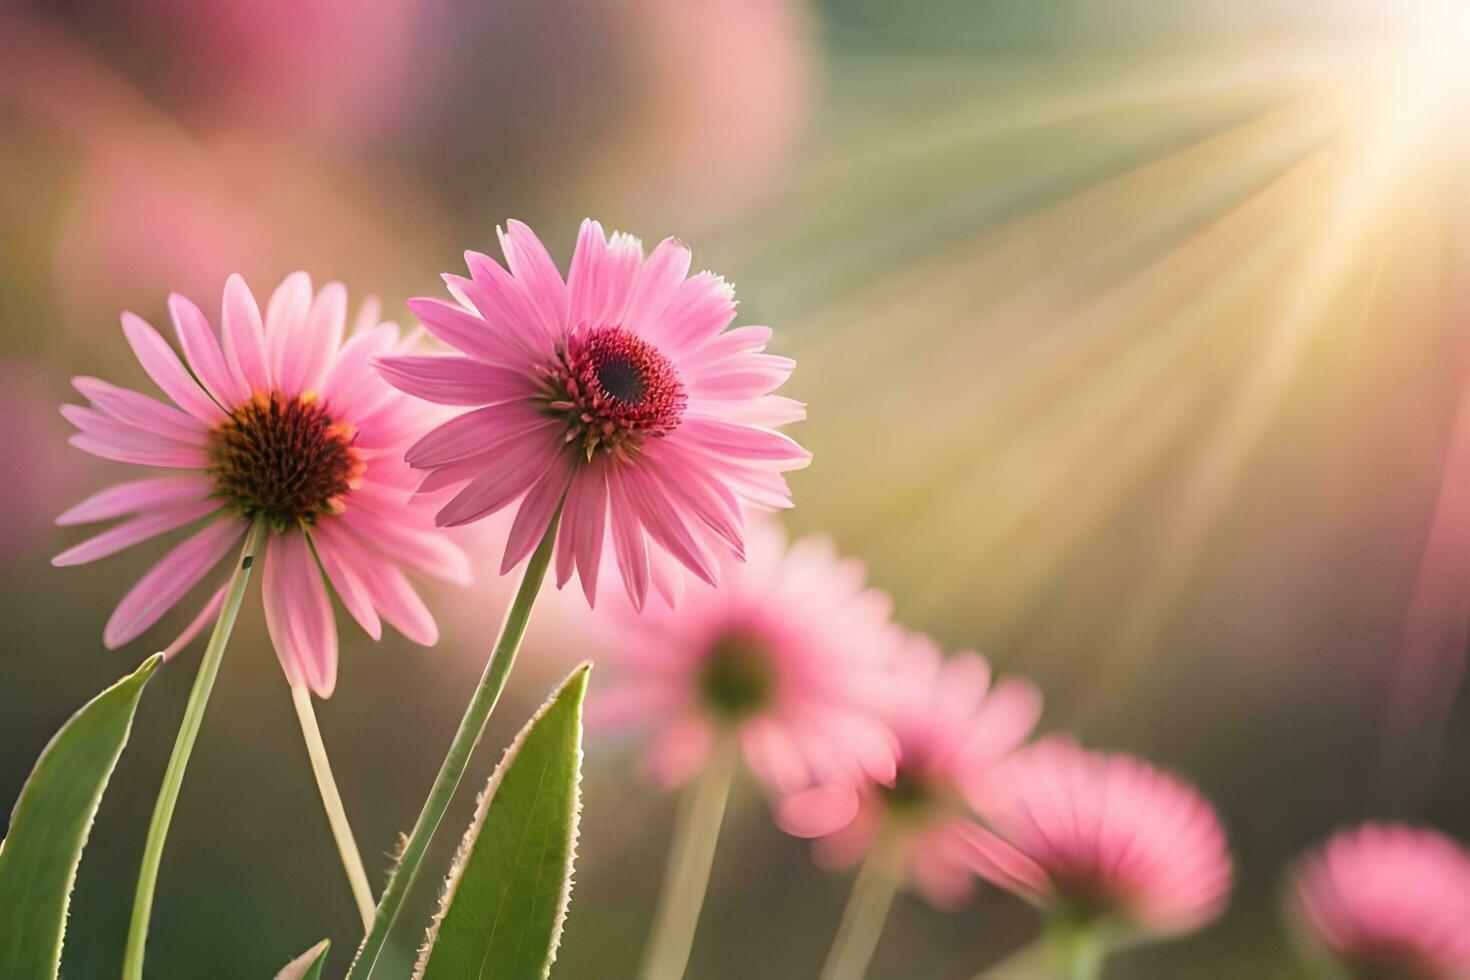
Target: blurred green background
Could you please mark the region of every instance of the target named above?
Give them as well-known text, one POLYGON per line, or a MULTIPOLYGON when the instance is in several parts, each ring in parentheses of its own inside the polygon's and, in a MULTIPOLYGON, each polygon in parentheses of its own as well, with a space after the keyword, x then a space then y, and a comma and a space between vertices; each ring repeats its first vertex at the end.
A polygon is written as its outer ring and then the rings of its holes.
MULTIPOLYGON (((50 517, 123 470, 70 449, 56 409, 76 373, 145 385, 116 326, 122 308, 163 323, 166 293, 181 290, 212 311, 226 273, 240 270, 260 292, 297 267, 381 296, 393 317, 510 217, 530 221, 564 264, 583 214, 651 241, 675 233, 738 286, 743 320, 776 327, 775 349, 801 362, 789 390, 811 406, 797 433, 816 460, 794 478, 793 530, 829 533, 895 595, 902 620, 1035 679, 1048 695, 1044 726, 1145 755, 1197 782, 1224 812, 1239 868, 1230 914, 1196 938, 1117 956, 1109 978, 1301 977, 1276 914, 1284 862, 1340 825, 1371 817, 1412 819, 1470 835, 1470 720, 1462 690, 1470 602, 1470 414, 1464 388, 1470 306, 1470 36, 1448 32, 1454 8, 1437 0, 825 0, 382 0, 0 2, 0 609, 0 808, 8 809, 41 747, 72 710, 162 642, 153 635, 117 654, 101 649, 102 623, 148 554, 59 571, 47 559, 73 540, 50 517)), ((265 977, 327 933, 341 972, 359 933, 258 606, 248 604, 189 771, 162 872, 148 964, 157 977, 265 977)), ((345 632, 338 694, 318 709, 349 811, 372 867, 411 823, 478 673, 510 588, 487 567, 477 587, 434 595, 445 637, 433 651, 345 632)), ((803 844, 776 831, 755 789, 739 787, 689 972, 700 980, 813 977, 850 882, 814 869, 803 844)), ((557 978, 630 976, 651 914, 674 803, 639 779, 634 743, 592 740, 579 873, 557 978)), ((99 816, 70 917, 66 977, 115 974, 146 821, 198 655, 197 645, 154 680, 99 816)), ((900 899, 878 950, 874 977, 965 978, 1034 935, 1034 915, 990 890, 958 915, 900 899)), ((574 660, 597 653, 599 625, 567 594, 542 603, 525 656, 450 821, 468 820, 473 794, 518 723, 574 660)), ((394 951, 406 975, 411 934, 394 951)))

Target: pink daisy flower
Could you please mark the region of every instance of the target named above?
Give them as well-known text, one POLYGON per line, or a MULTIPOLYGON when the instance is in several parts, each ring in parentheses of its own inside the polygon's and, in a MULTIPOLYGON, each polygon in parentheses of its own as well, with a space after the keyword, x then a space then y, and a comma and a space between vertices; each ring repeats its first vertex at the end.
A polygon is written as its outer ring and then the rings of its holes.
POLYGON ((1338 834, 1300 863, 1293 875, 1294 890, 1304 921, 1321 945, 1356 977, 1391 977, 1406 980, 1465 980, 1470 977, 1470 852, 1451 839, 1428 829, 1370 824, 1338 834))
POLYGON ((644 726, 657 732, 646 759, 650 775, 667 788, 683 784, 706 764, 718 740, 734 741, 750 771, 779 798, 821 783, 894 782, 896 745, 889 729, 871 710, 886 678, 885 667, 899 637, 889 620, 890 599, 865 584, 865 570, 859 562, 839 559, 826 539, 805 538, 787 548, 780 528, 764 522, 750 528, 747 561, 723 555, 721 588, 692 588, 677 612, 654 606, 640 614, 624 606, 619 616, 613 682, 590 705, 591 719, 599 725, 644 726))
POLYGON ((891 686, 882 715, 898 738, 899 751, 896 778, 891 786, 870 780, 855 785, 818 786, 787 799, 777 810, 778 823, 795 836, 818 837, 813 849, 818 862, 834 869, 854 865, 877 844, 894 847, 911 884, 934 906, 953 909, 973 896, 976 872, 987 863, 977 842, 984 835, 962 793, 1027 738, 1039 718, 1042 698, 1032 683, 1010 678, 992 687, 991 667, 981 655, 969 651, 946 658, 932 639, 912 634, 887 679, 891 686))
POLYGON ((1222 913, 1230 887, 1231 863, 1222 826, 1210 805, 1192 787, 1132 756, 1086 751, 1067 737, 1052 736, 1010 755, 970 793, 973 805, 997 836, 986 839, 984 876, 1076 923, 1104 922, 1113 927, 1160 936, 1201 928, 1222 913))
POLYGON ((114 649, 140 636, 200 582, 211 582, 211 596, 195 620, 165 652, 174 654, 218 614, 229 572, 213 572, 257 519, 270 529, 263 555, 262 587, 269 634, 289 681, 327 698, 334 688, 338 652, 335 620, 323 572, 350 615, 376 640, 385 619, 414 641, 430 646, 438 640, 436 624, 406 576, 406 570, 466 583, 470 568, 465 554, 433 526, 431 501, 413 495, 414 476, 402 459, 404 450, 427 426, 425 407, 386 384, 372 367, 372 360, 401 346, 398 327, 377 321, 376 303, 365 304, 353 335, 344 341, 347 295, 340 283, 330 283, 315 295, 305 272, 288 276, 271 297, 264 318, 243 279, 232 275, 224 288, 221 336, 192 302, 175 293, 168 304, 184 360, 150 324, 126 312, 122 330, 141 364, 172 405, 91 377, 73 379, 91 406, 64 405, 61 413, 80 430, 70 443, 99 457, 171 471, 109 487, 56 518, 64 526, 127 518, 52 559, 59 566, 91 562, 187 525, 196 528, 138 581, 117 607, 104 629, 105 645, 114 649))
POLYGON ((428 433, 408 450, 408 463, 427 472, 423 490, 458 490, 437 515, 439 525, 462 525, 511 506, 517 507, 501 566, 506 572, 531 553, 561 511, 556 567, 559 587, 576 570, 590 603, 595 600, 598 568, 608 535, 628 594, 640 609, 651 586, 673 604, 681 588, 680 565, 712 585, 722 564, 719 555, 743 553, 742 505, 771 510, 790 506, 783 471, 806 465, 810 455, 773 427, 805 417, 802 404, 771 393, 787 379, 794 362, 763 353, 772 331, 755 325, 726 330, 736 311, 732 289, 707 271, 688 278, 690 251, 674 239, 663 240, 645 260, 639 240, 620 233, 606 239, 600 224, 584 221, 566 281, 529 227, 513 221, 500 236, 509 271, 485 255, 466 253, 471 278, 444 277, 458 303, 419 298, 408 304, 429 331, 462 353, 455 356, 385 358, 381 367, 388 380, 408 393, 440 404, 475 407, 428 433))

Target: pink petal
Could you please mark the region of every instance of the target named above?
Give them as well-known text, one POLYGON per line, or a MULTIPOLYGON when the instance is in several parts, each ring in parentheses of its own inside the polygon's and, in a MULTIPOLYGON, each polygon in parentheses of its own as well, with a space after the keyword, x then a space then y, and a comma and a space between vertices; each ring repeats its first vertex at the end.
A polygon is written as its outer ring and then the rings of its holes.
POLYGON ((664 333, 662 316, 679 286, 687 275, 691 259, 690 249, 675 239, 667 237, 656 247, 644 263, 639 273, 623 319, 623 325, 634 332, 648 337, 657 343, 663 339, 664 333))
POLYGON ((556 447, 556 438, 550 434, 562 424, 548 418, 521 401, 477 409, 461 414, 431 430, 409 448, 404 456, 409 464, 417 468, 436 467, 503 449, 508 443, 532 440, 539 446, 556 447))
MULTIPOLYGON (((492 325, 482 316, 468 311, 457 305, 435 298, 415 298, 408 301, 409 308, 429 332, 438 339, 477 360, 512 368, 519 368, 535 362, 535 351, 517 340, 517 334, 492 325)), ((534 312, 527 310, 525 316, 535 316, 534 312)))
POLYGON ((541 311, 532 301, 521 284, 506 270, 488 256, 466 251, 465 256, 472 278, 447 275, 443 277, 448 287, 464 296, 481 315, 492 332, 531 361, 540 362, 553 352, 552 336, 543 319, 541 311))
POLYGON ((368 563, 355 569, 379 613, 405 637, 421 645, 430 646, 436 644, 439 636, 436 623, 421 599, 398 568, 380 561, 368 563))
POLYGON ((506 548, 500 568, 501 574, 505 574, 535 549, 547 532, 552 518, 566 491, 570 474, 564 458, 552 455, 550 464, 527 492, 520 504, 514 521, 508 534, 506 548))
POLYGON ((724 279, 709 272, 701 272, 679 284, 663 313, 662 320, 661 347, 673 357, 692 350, 714 338, 734 319, 736 310, 733 289, 724 279))
POLYGON ((252 391, 269 392, 272 386, 260 313, 253 295, 241 275, 233 274, 228 278, 224 289, 222 318, 224 354, 231 370, 245 381, 252 391))
POLYGON ((856 791, 850 786, 833 785, 813 787, 781 800, 776 810, 776 821, 783 831, 796 837, 815 838, 834 833, 849 825, 858 814, 859 800, 856 791))
POLYGON ((547 331, 554 336, 560 336, 568 326, 568 298, 567 289, 556 266, 544 246, 530 228, 520 221, 509 220, 505 231, 496 230, 510 271, 521 282, 530 298, 539 311, 547 331))
POLYGON ((132 313, 124 313, 121 318, 124 333, 138 360, 153 381, 176 404, 194 417, 212 427, 225 419, 225 414, 210 398, 184 367, 174 352, 154 328, 132 313))
POLYGON ((411 527, 401 523, 405 516, 401 508, 393 517, 369 514, 356 504, 362 493, 356 493, 350 498, 346 510, 338 520, 354 531, 359 540, 369 542, 387 558, 455 584, 468 585, 472 578, 472 568, 468 557, 462 549, 440 532, 420 526, 411 527))
POLYGON ((780 469, 801 468, 810 462, 811 455, 788 436, 775 431, 730 423, 710 417, 686 417, 674 435, 708 455, 721 459, 735 459, 745 462, 772 464, 780 469))
POLYGON ((59 567, 83 564, 108 556, 140 542, 193 522, 220 509, 223 505, 217 500, 202 500, 175 508, 152 512, 132 519, 107 530, 55 556, 52 560, 53 565, 59 567))
POLYGON ((608 496, 611 528, 617 564, 629 596, 635 608, 642 610, 650 582, 650 567, 644 532, 620 483, 614 479, 614 472, 608 471, 608 496))
POLYGON ((342 283, 333 281, 324 285, 313 301, 308 313, 304 336, 296 355, 300 360, 302 374, 300 384, 303 390, 316 390, 322 385, 333 365, 334 357, 343 343, 348 303, 347 292, 342 283))
POLYGON ((620 324, 642 263, 641 245, 631 236, 615 234, 610 245, 600 224, 587 218, 582 223, 568 276, 568 286, 570 297, 569 325, 576 330, 620 324))
POLYGON ((139 580, 118 605, 105 627, 104 642, 109 649, 114 649, 132 640, 152 625, 181 599, 184 594, 219 562, 244 533, 245 527, 241 521, 228 518, 213 522, 174 548, 139 580))
POLYGON ((381 399, 393 397, 393 389, 377 383, 376 368, 372 365, 376 358, 390 350, 397 338, 397 328, 390 324, 383 324, 355 334, 342 346, 321 385, 322 400, 335 410, 354 417, 375 407, 381 399))
POLYGON ((508 368, 483 363, 466 357, 452 356, 411 356, 380 359, 375 363, 382 376, 397 388, 418 398, 444 405, 488 405, 530 396, 536 392, 536 384, 524 374, 508 368))
POLYGON ((304 683, 321 698, 330 697, 335 684, 338 651, 336 626, 330 601, 315 559, 304 534, 294 531, 271 535, 268 541, 262 577, 262 590, 268 630, 278 657, 290 683, 294 686, 304 683))
POLYGON ((250 398, 251 393, 245 379, 230 369, 218 340, 205 315, 194 303, 182 295, 175 293, 170 295, 168 305, 176 333, 189 366, 207 391, 220 406, 240 406, 250 398))
POLYGON ((213 480, 203 475, 148 478, 116 484, 88 498, 64 512, 56 518, 57 525, 70 526, 108 520, 125 515, 169 508, 203 499, 213 491, 213 480))
POLYGON ((72 379, 73 386, 99 409, 117 420, 188 445, 205 446, 209 445, 209 431, 200 421, 172 406, 164 404, 137 392, 115 386, 99 379, 81 376, 72 379))
POLYGON ((606 533, 606 479, 603 463, 596 461, 591 465, 579 468, 573 475, 569 489, 559 536, 557 562, 557 583, 559 588, 568 582, 574 559, 583 589, 590 606, 595 606, 596 587, 603 543, 606 533))
POLYGON ((651 537, 674 558, 701 579, 711 585, 717 585, 717 575, 713 560, 707 551, 692 535, 661 487, 635 466, 614 466, 609 477, 621 482, 621 493, 636 507, 641 523, 651 537))
POLYGON ((170 660, 188 646, 204 629, 215 621, 222 607, 228 586, 227 582, 214 591, 211 597, 185 628, 162 652, 164 660, 170 660))
POLYGON ((504 507, 523 494, 560 458, 561 448, 551 438, 542 443, 540 438, 530 437, 506 444, 498 466, 492 462, 487 471, 475 477, 447 504, 437 514, 435 520, 440 527, 457 526, 477 520, 504 507))
POLYGON ((67 439, 70 445, 101 458, 127 463, 165 468, 186 469, 206 469, 209 464, 209 457, 200 449, 176 445, 162 448, 155 445, 142 445, 130 440, 119 441, 79 433, 67 439))
POLYGON ((305 362, 303 345, 307 338, 307 314, 312 301, 313 292, 310 277, 304 272, 298 271, 287 276, 272 294, 267 304, 263 328, 270 374, 275 388, 292 399, 302 391, 308 366, 305 362))
POLYGON ((344 607, 365 632, 375 640, 380 640, 382 631, 380 618, 373 606, 369 591, 355 569, 380 558, 357 545, 349 534, 336 521, 322 520, 312 529, 311 538, 323 567, 344 607))

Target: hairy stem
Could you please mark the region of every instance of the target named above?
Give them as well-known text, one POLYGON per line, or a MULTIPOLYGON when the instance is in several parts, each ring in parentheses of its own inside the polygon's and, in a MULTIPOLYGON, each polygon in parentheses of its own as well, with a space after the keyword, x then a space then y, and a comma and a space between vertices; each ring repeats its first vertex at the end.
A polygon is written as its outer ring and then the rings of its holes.
POLYGON ((348 974, 348 980, 363 980, 370 976, 421 864, 430 841, 446 811, 506 681, 523 638, 531 612, 553 552, 561 512, 559 507, 542 539, 530 559, 491 656, 474 695, 462 719, 426 801, 405 844, 396 869, 379 900, 373 921, 348 974))

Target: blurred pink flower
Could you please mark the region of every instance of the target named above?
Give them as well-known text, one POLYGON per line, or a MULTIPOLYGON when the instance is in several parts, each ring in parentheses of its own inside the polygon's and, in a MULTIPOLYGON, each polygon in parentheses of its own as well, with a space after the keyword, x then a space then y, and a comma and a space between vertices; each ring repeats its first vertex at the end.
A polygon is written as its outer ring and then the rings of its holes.
MULTIPOLYGON (((331 282, 315 295, 305 272, 289 275, 272 296, 263 319, 245 280, 233 275, 225 285, 220 337, 197 306, 177 293, 168 302, 184 361, 152 326, 128 312, 122 318, 124 333, 140 363, 174 406, 91 377, 73 379, 92 406, 65 405, 61 412, 81 430, 71 444, 103 458, 182 472, 117 484, 65 512, 56 520, 63 526, 129 518, 54 558, 56 566, 90 562, 183 526, 206 522, 151 569, 122 600, 106 626, 104 641, 112 649, 141 635, 219 564, 256 519, 269 528, 261 578, 268 629, 288 680, 327 698, 335 687, 337 627, 321 569, 348 611, 375 640, 385 618, 411 639, 430 646, 437 640, 437 626, 404 574, 404 568, 451 580, 468 579, 468 559, 431 522, 432 499, 412 495, 414 476, 402 459, 403 450, 425 427, 425 407, 382 382, 371 361, 400 345, 398 327, 378 321, 375 302, 364 308, 353 335, 344 342, 347 296, 341 284, 331 282)), ((168 651, 175 652, 213 618, 224 594, 222 582, 193 623, 168 651)))
POLYGON ((314 138, 368 136, 388 130, 421 94, 414 62, 430 0, 378 0, 370 5, 341 0, 217 0, 206 5, 183 0, 129 0, 116 10, 125 53, 135 58, 143 51, 151 58, 148 75, 162 83, 157 94, 201 126, 244 125, 314 138))
POLYGON ((811 5, 800 0, 645 0, 603 7, 608 36, 618 40, 614 54, 624 65, 628 90, 619 101, 628 115, 604 133, 587 160, 592 193, 600 200, 613 196, 641 209, 719 219, 739 211, 765 190, 780 170, 807 121, 817 85, 819 45, 815 44, 811 5))
POLYGON ((772 427, 803 418, 803 405, 773 393, 795 366, 791 360, 762 353, 772 331, 762 326, 724 330, 735 314, 733 292, 723 280, 705 271, 689 278, 690 251, 668 238, 645 260, 639 240, 620 233, 607 240, 600 224, 584 221, 566 282, 531 229, 515 221, 499 236, 510 272, 484 254, 466 253, 472 278, 444 277, 459 305, 431 298, 409 302, 429 331, 462 352, 462 356, 384 358, 380 367, 390 382, 409 393, 440 404, 477 407, 436 428, 408 449, 407 462, 428 472, 424 491, 459 490, 435 518, 441 526, 459 526, 516 505, 501 569, 505 573, 532 552, 563 505, 556 560, 558 586, 576 569, 589 602, 595 601, 597 573, 608 533, 628 595, 641 609, 651 584, 671 605, 682 588, 680 564, 711 585, 718 579, 719 555, 743 553, 742 504, 771 509, 789 506, 789 491, 781 472, 806 465, 810 455, 772 427))
POLYGON ((1300 863, 1293 876, 1295 894, 1306 923, 1326 950, 1357 976, 1392 977, 1407 980, 1465 980, 1470 977, 1470 851, 1435 831, 1399 826, 1370 824, 1338 834, 1300 863))
POLYGON ((1212 808, 1192 787, 1132 756, 1086 751, 1068 738, 1054 735, 1013 754, 985 777, 970 795, 978 813, 998 835, 984 838, 984 876, 1069 918, 1161 935, 1190 931, 1210 922, 1223 911, 1230 887, 1231 863, 1222 826, 1212 808))
POLYGON ((55 448, 65 433, 64 423, 55 416, 55 394, 46 382, 49 367, 32 358, 0 359, 0 452, 7 461, 5 477, 0 483, 6 505, 0 511, 0 567, 31 557, 48 543, 48 519, 54 512, 56 499, 78 493, 85 485, 82 461, 71 453, 56 453, 55 448))
POLYGON ((646 759, 651 777, 668 788, 684 783, 705 765, 717 740, 733 739, 752 773, 779 798, 818 784, 893 783, 897 745, 891 732, 873 710, 888 676, 885 669, 901 637, 889 620, 890 599, 865 584, 865 568, 853 559, 839 559, 826 539, 805 538, 786 548, 784 535, 776 524, 762 521, 750 527, 747 561, 723 555, 721 587, 692 586, 677 612, 653 606, 640 614, 621 604, 614 610, 613 682, 589 705, 590 721, 600 726, 652 728, 657 732, 646 759))
POLYGON ((818 837, 813 850, 819 862, 830 867, 850 867, 876 845, 895 847, 915 888, 932 904, 949 909, 969 900, 974 890, 974 876, 985 860, 976 840, 983 834, 962 795, 965 787, 972 786, 1028 736, 1039 718, 1042 697, 1031 683, 1011 678, 991 687, 991 667, 981 655, 967 651, 947 658, 932 640, 916 634, 909 638, 889 675, 884 715, 899 740, 897 778, 891 787, 869 780, 856 785, 820 785, 783 801, 776 816, 783 829, 800 837, 818 837))

